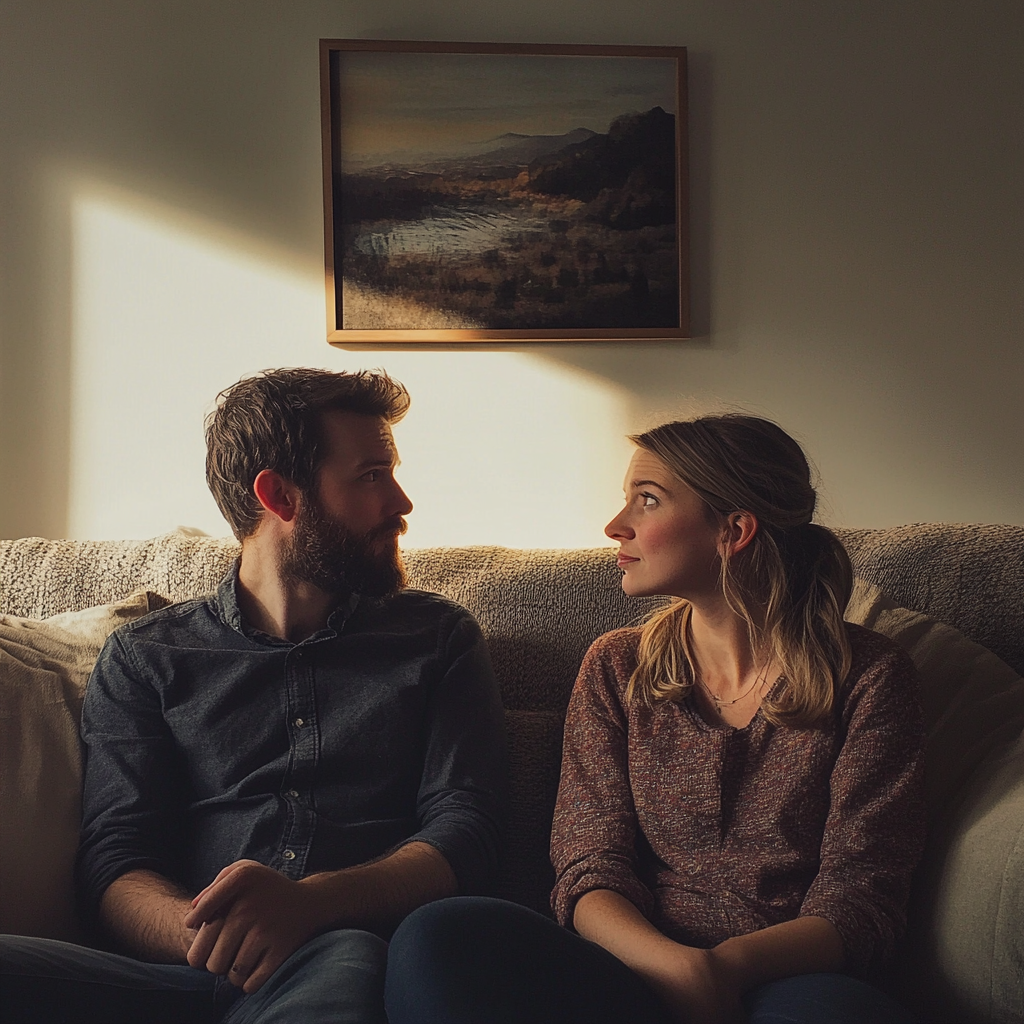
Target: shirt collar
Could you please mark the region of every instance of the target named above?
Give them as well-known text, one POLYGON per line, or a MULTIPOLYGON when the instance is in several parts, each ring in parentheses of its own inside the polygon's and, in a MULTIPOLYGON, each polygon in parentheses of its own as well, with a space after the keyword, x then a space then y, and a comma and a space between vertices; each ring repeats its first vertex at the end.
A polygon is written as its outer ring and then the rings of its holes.
MULTIPOLYGON (((238 558, 220 583, 214 597, 217 615, 226 625, 250 639, 275 645, 296 646, 288 641, 270 635, 254 627, 246 621, 240 610, 237 593, 240 558, 238 558)), ((337 636, 360 603, 360 594, 354 593, 343 599, 329 617, 326 626, 301 642, 308 643, 337 636)))

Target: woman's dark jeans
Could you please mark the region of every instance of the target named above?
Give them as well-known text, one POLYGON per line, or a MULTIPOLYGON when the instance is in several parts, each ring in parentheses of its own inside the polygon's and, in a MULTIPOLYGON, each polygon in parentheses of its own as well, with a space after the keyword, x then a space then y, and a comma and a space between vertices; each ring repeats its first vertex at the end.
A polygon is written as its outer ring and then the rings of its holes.
MULTIPOLYGON (((539 914, 510 902, 480 897, 456 897, 426 905, 409 916, 396 931, 389 948, 385 998, 389 1024, 670 1024, 670 1017, 649 985, 610 953, 539 914)), ((749 992, 743 1001, 751 1024, 907 1024, 915 1019, 885 994, 862 982, 841 974, 809 974, 769 983, 749 992)))

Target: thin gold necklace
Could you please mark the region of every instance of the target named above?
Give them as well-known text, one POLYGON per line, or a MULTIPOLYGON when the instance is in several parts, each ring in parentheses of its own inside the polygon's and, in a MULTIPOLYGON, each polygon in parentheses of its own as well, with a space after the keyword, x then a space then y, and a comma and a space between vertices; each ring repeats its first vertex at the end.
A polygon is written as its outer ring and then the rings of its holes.
POLYGON ((730 707, 738 703, 750 694, 758 685, 762 685, 766 682, 770 659, 764 663, 762 669, 755 678, 750 687, 739 696, 731 700, 723 700, 707 686, 698 671, 697 682, 714 702, 716 707, 716 711, 720 712, 723 707, 730 707))

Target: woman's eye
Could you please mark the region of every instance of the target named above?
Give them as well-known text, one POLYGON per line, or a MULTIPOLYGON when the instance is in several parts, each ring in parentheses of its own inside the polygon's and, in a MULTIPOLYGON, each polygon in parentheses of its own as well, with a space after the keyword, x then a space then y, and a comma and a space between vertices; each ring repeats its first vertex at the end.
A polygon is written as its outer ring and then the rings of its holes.
POLYGON ((642 506, 646 508, 656 506, 658 503, 656 498, 650 494, 641 494, 642 502, 642 506))

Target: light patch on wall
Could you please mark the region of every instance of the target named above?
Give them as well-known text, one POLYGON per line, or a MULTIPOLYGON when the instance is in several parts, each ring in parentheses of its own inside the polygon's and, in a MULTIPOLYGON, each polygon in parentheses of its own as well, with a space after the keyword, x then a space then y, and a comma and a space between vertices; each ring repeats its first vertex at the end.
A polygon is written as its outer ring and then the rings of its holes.
POLYGON ((628 460, 626 396, 608 384, 519 352, 348 352, 327 347, 324 338, 323 294, 320 282, 261 257, 120 198, 84 191, 72 203, 74 257, 69 536, 76 538, 144 538, 187 524, 218 536, 229 532, 205 486, 202 422, 218 391, 241 377, 267 367, 305 365, 336 370, 381 367, 406 384, 413 395, 413 409, 395 431, 403 461, 399 477, 415 504, 405 545, 496 544, 525 547, 576 547, 605 543, 600 529, 621 502, 621 478, 628 460))
POLYGON ((578 547, 604 544, 603 526, 622 504, 622 480, 629 457, 625 397, 605 384, 522 354, 494 352, 387 353, 385 368, 408 385, 413 396, 411 412, 394 432, 403 461, 399 477, 417 507, 410 517, 409 545, 501 543, 512 547, 578 547))

